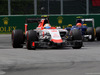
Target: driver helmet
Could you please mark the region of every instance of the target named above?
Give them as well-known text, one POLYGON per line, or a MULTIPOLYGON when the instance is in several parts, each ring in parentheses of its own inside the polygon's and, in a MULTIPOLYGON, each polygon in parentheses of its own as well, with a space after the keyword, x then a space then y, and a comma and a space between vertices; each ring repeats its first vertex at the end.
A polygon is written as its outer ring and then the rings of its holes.
POLYGON ((51 27, 52 26, 48 23, 47 22, 44 26, 45 29, 50 29, 51 27))
POLYGON ((81 27, 83 25, 81 23, 77 23, 76 25, 77 27, 81 27))

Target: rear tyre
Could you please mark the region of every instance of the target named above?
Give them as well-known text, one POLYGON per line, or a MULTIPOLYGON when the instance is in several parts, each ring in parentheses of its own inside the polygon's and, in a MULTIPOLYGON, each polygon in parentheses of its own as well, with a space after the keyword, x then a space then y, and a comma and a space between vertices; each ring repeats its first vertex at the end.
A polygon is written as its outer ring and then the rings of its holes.
POLYGON ((99 42, 100 40, 100 27, 97 27, 96 30, 96 37, 99 42))
POLYGON ((94 41, 95 40, 94 29, 93 27, 88 27, 86 33, 87 31, 87 35, 91 35, 91 38, 87 40, 90 41, 94 41))
POLYGON ((27 49, 29 50, 33 50, 31 49, 35 50, 36 48, 36 43, 34 47, 33 48, 32 43, 33 42, 34 42, 38 40, 37 34, 36 31, 30 30, 29 30, 27 34, 27 49))
POLYGON ((76 43, 75 41, 74 43, 72 48, 75 49, 80 49, 81 48, 83 44, 82 40, 82 36, 81 31, 77 29, 74 29, 70 32, 72 32, 72 39, 74 42, 76 39, 76 43))
POLYGON ((12 44, 13 48, 22 48, 24 46, 22 45, 24 42, 24 34, 22 30, 13 30, 12 33, 12 44))

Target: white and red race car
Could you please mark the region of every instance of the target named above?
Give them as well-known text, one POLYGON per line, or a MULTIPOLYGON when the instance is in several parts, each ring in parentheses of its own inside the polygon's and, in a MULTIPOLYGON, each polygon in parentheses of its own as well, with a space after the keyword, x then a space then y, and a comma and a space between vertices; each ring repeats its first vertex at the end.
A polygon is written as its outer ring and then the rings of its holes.
POLYGON ((43 17, 39 19, 29 18, 27 19, 25 25, 25 35, 22 30, 13 30, 12 33, 12 44, 13 48, 22 48, 25 43, 26 45, 28 50, 34 49, 32 50, 34 50, 39 47, 45 47, 43 48, 48 47, 55 47, 59 48, 71 46, 73 49, 79 49, 81 48, 83 43, 82 40, 82 36, 81 32, 77 29, 73 29, 72 31, 68 32, 67 30, 63 29, 62 30, 59 26, 58 28, 52 27, 49 29, 45 29, 44 26, 46 23, 49 23, 49 21, 48 17, 43 17), (35 29, 31 30, 27 30, 28 23, 32 23, 35 22, 39 23, 38 27, 35 29))

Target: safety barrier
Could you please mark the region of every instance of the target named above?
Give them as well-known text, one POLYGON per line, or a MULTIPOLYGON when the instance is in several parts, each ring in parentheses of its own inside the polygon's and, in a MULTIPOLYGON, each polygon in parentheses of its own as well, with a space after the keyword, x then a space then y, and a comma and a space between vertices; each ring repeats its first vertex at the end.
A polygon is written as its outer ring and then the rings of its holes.
MULTIPOLYGON (((40 15, 36 16, 32 15, 27 15, 25 16, 21 15, 19 16, 0 16, 0 33, 8 33, 13 31, 11 30, 18 29, 22 29, 24 32, 25 19, 27 18, 31 18, 36 17, 34 18, 38 17, 42 17, 40 15)), ((75 25, 76 21, 76 17, 78 16, 82 16, 84 18, 94 18, 95 22, 95 27, 96 27, 100 26, 100 20, 99 22, 100 16, 100 15, 58 15, 54 16, 56 15, 51 15, 50 17, 49 15, 50 24, 53 26, 61 26, 63 28, 67 27, 68 23, 69 24, 75 25)), ((28 29, 35 29, 36 28, 38 24, 36 23, 34 23, 30 24, 32 23, 28 24, 28 29)), ((89 23, 86 25, 90 26, 93 24, 89 23)))

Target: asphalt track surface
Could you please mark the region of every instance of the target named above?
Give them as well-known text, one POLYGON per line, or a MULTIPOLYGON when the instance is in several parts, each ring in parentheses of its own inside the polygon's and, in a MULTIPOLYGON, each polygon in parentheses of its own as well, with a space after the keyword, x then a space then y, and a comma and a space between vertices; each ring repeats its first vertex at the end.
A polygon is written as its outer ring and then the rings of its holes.
POLYGON ((100 75, 100 42, 97 41, 93 42, 84 42, 84 47, 81 48, 83 49, 73 49, 70 47, 69 47, 62 49, 38 49, 34 51, 35 50, 27 50, 25 46, 22 48, 13 49, 11 45, 11 35, 7 34, 8 35, 0 35, 0 75, 100 75))

